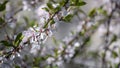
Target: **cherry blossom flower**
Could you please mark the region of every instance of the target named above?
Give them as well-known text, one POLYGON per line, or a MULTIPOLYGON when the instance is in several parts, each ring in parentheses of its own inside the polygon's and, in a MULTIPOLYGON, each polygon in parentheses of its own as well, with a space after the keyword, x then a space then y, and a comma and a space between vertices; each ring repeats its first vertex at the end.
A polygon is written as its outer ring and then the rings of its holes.
POLYGON ((51 64, 54 60, 55 62, 55 58, 51 57, 50 57, 46 60, 48 64, 51 64))
POLYGON ((43 5, 39 7, 38 7, 35 12, 36 12, 37 15, 39 19, 39 23, 38 23, 41 28, 50 17, 50 14, 42 8, 45 8, 47 6, 43 5))

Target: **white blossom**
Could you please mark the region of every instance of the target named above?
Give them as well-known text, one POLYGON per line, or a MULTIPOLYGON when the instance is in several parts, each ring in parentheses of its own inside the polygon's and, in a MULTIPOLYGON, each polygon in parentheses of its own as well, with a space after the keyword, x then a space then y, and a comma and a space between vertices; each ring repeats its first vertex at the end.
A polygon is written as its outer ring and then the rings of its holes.
POLYGON ((50 64, 54 61, 56 60, 52 57, 50 57, 47 59, 47 63, 50 64))
POLYGON ((74 47, 79 47, 80 45, 79 41, 78 43, 77 41, 75 44, 74 42, 74 47))
POLYGON ((23 32, 24 39, 23 37, 22 42, 27 42, 29 38, 33 36, 35 31, 31 28, 27 29, 29 30, 23 32))
POLYGON ((39 20, 39 26, 43 26, 46 21, 50 18, 50 14, 42 8, 45 8, 47 6, 44 5, 39 7, 38 7, 35 12, 36 12, 37 15, 39 20))
POLYGON ((64 8, 66 7, 62 7, 61 14, 61 16, 66 16, 68 13, 66 9, 64 8))
POLYGON ((61 59, 59 62, 58 60, 55 64, 59 66, 60 66, 64 63, 63 62, 61 59))
POLYGON ((27 1, 23 1, 23 10, 27 10, 30 11, 31 10, 29 4, 28 5, 27 1))
POLYGON ((37 55, 38 54, 38 50, 40 50, 40 45, 36 44, 33 44, 31 49, 30 52, 31 53, 34 55, 37 55))

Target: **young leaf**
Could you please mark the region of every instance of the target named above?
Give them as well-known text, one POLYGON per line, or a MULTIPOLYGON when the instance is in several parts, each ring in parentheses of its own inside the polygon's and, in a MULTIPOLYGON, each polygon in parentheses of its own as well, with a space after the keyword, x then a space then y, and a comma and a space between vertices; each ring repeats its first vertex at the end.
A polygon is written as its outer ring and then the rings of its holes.
POLYGON ((0 25, 4 23, 5 22, 0 16, 0 25))
POLYGON ((114 35, 111 41, 111 43, 117 40, 117 36, 115 35, 114 35))
POLYGON ((63 0, 59 3, 61 7, 62 6, 63 6, 65 2, 65 0, 63 0))
POLYGON ((41 9, 43 9, 48 12, 49 12, 49 8, 45 7, 43 8, 41 9))
POLYGON ((6 5, 8 1, 4 1, 1 5, 0 3, 0 12, 4 10, 5 10, 6 6, 6 5))
POLYGON ((40 68, 38 67, 31 67, 34 68, 40 68))
POLYGON ((53 36, 52 40, 56 46, 57 44, 58 46, 58 42, 53 36))
POLYGON ((29 22, 29 27, 34 27, 32 26, 37 25, 34 19, 33 21, 29 22))
POLYGON ((112 54, 113 58, 114 58, 118 57, 118 54, 114 51, 112 51, 112 54))
POLYGON ((107 16, 107 11, 103 10, 102 8, 98 8, 97 11, 102 14, 106 16, 107 16))
POLYGON ((63 17, 63 20, 66 22, 70 22, 71 18, 72 20, 73 15, 71 14, 66 15, 68 16, 63 17))
POLYGON ((45 26, 44 24, 43 28, 47 28, 49 23, 47 22, 45 22, 45 26))
POLYGON ((94 17, 95 13, 96 13, 96 9, 95 8, 91 10, 88 15, 90 17, 94 17))
POLYGON ((72 0, 70 2, 72 7, 73 6, 82 6, 86 4, 87 3, 81 0, 72 0))
POLYGON ((60 68, 56 65, 54 65, 53 68, 60 68))
POLYGON ((55 8, 55 12, 59 11, 61 8, 62 7, 58 6, 55 8))
POLYGON ((17 65, 13 66, 16 68, 20 68, 21 67, 17 65))
MULTIPOLYGON (((119 68, 120 67, 120 63, 118 63, 114 65, 114 68, 119 68)), ((111 66, 111 68, 112 68, 112 67, 111 66)))
POLYGON ((81 2, 80 2, 76 5, 78 6, 82 6, 86 4, 87 3, 83 1, 81 2))
POLYGON ((16 38, 14 42, 16 47, 17 46, 18 46, 22 40, 23 38, 23 37, 22 33, 19 33, 16 38))
POLYGON ((40 57, 35 57, 33 63, 34 61, 34 66, 38 66, 40 62, 41 60, 42 62, 42 58, 40 57))
POLYGON ((54 9, 51 3, 47 3, 47 7, 52 10, 53 9, 54 9))
POLYGON ((29 19, 28 18, 24 16, 23 18, 27 24, 28 22, 29 24, 29 19))
POLYGON ((54 24, 56 22, 52 19, 50 22, 50 25, 54 24))
POLYGON ((10 42, 3 40, 4 41, 0 41, 0 43, 1 43, 5 46, 9 47, 13 47, 13 43, 12 45, 10 42))

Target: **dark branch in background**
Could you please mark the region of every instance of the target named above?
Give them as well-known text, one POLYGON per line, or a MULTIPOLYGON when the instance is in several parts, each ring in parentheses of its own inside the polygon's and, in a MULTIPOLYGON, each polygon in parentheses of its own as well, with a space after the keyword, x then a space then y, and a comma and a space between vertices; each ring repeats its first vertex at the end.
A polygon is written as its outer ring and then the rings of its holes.
MULTIPOLYGON (((9 23, 11 23, 6 21, 5 22, 4 21, 2 25, 0 25, 0 29, 4 27, 4 28, 6 35, 5 37, 7 38, 4 40, 7 40, 11 42, 14 41, 13 38, 10 38, 9 35, 6 30, 6 25, 9 23)), ((9 51, 10 52, 5 52, 5 56, 3 53, 4 58, 7 58, 8 59, 13 53, 18 52, 20 51, 18 50, 22 48, 18 46, 19 47, 13 47, 13 50, 9 51)), ((13 20, 15 15, 21 11, 22 11, 22 7, 20 8, 14 12, 14 15, 9 19, 12 19, 13 20)), ((1 61, 1 60, 0 59, 0 61, 1 61)))
MULTIPOLYGON (((15 15, 21 11, 22 11, 22 8, 20 8, 14 12, 14 16, 11 17, 10 20, 12 18, 13 20, 15 15)), ((4 23, 0 25, 0 29, 6 26, 7 24, 8 23, 10 22, 3 22, 4 23)))
MULTIPOLYGON (((64 42, 65 44, 66 45, 73 46, 74 41, 79 40, 81 38, 79 37, 84 37, 84 40, 82 41, 82 45, 81 43, 79 47, 75 49, 75 53, 74 54, 71 58, 70 62, 72 62, 73 59, 83 51, 85 46, 87 43, 88 41, 89 43, 91 35, 96 31, 96 30, 99 26, 99 25, 103 23, 98 23, 100 24, 96 24, 92 26, 88 29, 85 28, 86 24, 82 25, 82 29, 82 30, 81 29, 68 43, 64 42), (83 30, 86 30, 84 33, 81 31, 83 30)), ((66 62, 66 58, 65 60, 63 56, 65 53, 66 48, 67 50, 67 46, 66 46, 63 51, 62 54, 63 52, 62 56, 64 61, 66 62)), ((87 21, 86 22, 87 24, 87 21)))
POLYGON ((106 59, 105 60, 107 50, 109 49, 110 44, 109 39, 110 31, 109 30, 112 17, 114 13, 117 8, 116 3, 115 6, 112 10, 109 16, 108 15, 108 19, 106 23, 105 22, 107 31, 106 35, 105 42, 105 49, 104 54, 102 58, 102 68, 107 68, 106 59))
MULTIPOLYGON (((75 50, 75 54, 74 54, 72 58, 71 56, 71 60, 72 60, 84 50, 85 44, 86 46, 88 41, 89 43, 91 35, 94 33, 99 26, 101 24, 103 23, 99 23, 99 25, 98 24, 93 26, 90 26, 92 27, 87 30, 86 31, 83 36, 84 38, 83 43, 75 50), (94 29, 94 27, 95 27, 95 28, 94 29)), ((78 36, 77 36, 72 40, 78 39, 76 38, 80 38, 81 35, 82 37, 81 32, 80 33, 79 31, 78 36)), ((69 42, 72 43, 72 42, 73 41, 69 42)))

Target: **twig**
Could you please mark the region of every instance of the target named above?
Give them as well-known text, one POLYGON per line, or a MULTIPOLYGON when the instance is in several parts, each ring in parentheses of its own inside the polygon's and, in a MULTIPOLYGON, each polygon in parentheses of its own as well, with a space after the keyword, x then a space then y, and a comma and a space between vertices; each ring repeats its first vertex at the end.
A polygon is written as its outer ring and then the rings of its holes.
MULTIPOLYGON (((49 24, 49 23, 55 16, 55 15, 59 13, 61 9, 60 9, 54 13, 50 18, 49 20, 48 18, 48 20, 43 27, 44 29, 45 27, 45 26, 49 24)), ((66 0, 66 1, 62 7, 65 7, 66 5, 69 1, 70 0, 66 0)))
POLYGON ((112 17, 116 9, 116 5, 115 8, 113 8, 109 16, 108 15, 108 19, 106 23, 106 28, 107 30, 105 42, 106 44, 104 53, 105 53, 102 58, 102 68, 106 68, 107 66, 106 65, 106 61, 105 56, 106 58, 106 53, 110 45, 109 42, 109 35, 110 31, 109 30, 112 17))

